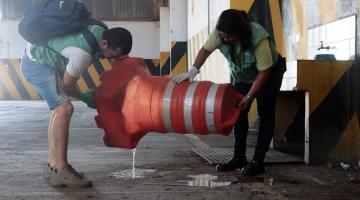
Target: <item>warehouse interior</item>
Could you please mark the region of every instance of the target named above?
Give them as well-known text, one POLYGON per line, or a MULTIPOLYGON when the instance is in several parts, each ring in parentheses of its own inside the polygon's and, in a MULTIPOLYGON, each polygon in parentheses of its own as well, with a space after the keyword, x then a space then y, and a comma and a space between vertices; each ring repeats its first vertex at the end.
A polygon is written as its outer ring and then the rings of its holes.
MULTIPOLYGON (((143 59, 152 77, 163 80, 186 72, 191 69, 199 52, 217 25, 220 14, 227 9, 244 10, 252 20, 264 27, 279 53, 286 59, 286 69, 276 103, 274 135, 266 159, 266 173, 261 176, 243 177, 240 170, 223 173, 215 171, 216 164, 225 162, 233 155, 233 133, 227 135, 213 134, 199 134, 189 131, 185 135, 175 131, 155 131, 163 129, 151 129, 139 138, 135 149, 110 147, 103 140, 104 131, 94 117, 101 113, 76 99, 72 100, 75 109, 70 126, 68 160, 93 181, 93 187, 84 189, 62 188, 53 188, 42 177, 42 168, 46 160, 48 151, 47 136, 50 113, 46 103, 20 71, 21 58, 27 43, 18 32, 18 26, 26 10, 42 0, 0 0, 0 144, 2 165, 0 163, 0 199, 254 199, 358 199, 360 195, 358 187, 360 180, 360 66, 359 62, 360 54, 360 0, 103 0, 82 0, 93 17, 105 23, 109 28, 122 27, 130 31, 133 38, 133 46, 129 56, 143 59)), ((227 60, 220 51, 214 51, 204 64, 195 78, 195 82, 225 85, 232 82, 227 60)), ((82 74, 76 85, 82 93, 101 86, 103 74, 113 69, 113 63, 106 59, 101 59, 93 62, 82 74)), ((256 100, 249 111, 249 131, 246 154, 249 159, 256 147, 256 141, 260 123, 256 100)), ((140 120, 148 118, 145 110, 135 111, 140 120)), ((154 87, 162 88, 159 82, 154 83, 154 87)), ((186 116, 184 122, 188 126, 186 116)))

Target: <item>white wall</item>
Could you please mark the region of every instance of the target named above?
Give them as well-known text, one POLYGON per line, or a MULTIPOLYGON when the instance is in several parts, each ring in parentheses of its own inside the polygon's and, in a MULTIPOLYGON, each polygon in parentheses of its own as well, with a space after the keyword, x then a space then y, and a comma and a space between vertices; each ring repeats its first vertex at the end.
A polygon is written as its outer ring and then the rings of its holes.
POLYGON ((207 28, 209 33, 216 24, 217 20, 222 11, 226 9, 230 8, 230 0, 189 0, 188 5, 188 39, 192 38, 193 36, 197 34, 205 28, 207 28))
POLYGON ((171 37, 171 41, 187 41, 187 1, 189 0, 171 0, 170 3, 170 17, 171 37))
POLYGON ((147 59, 160 59, 160 41, 159 43, 160 31, 159 22, 126 22, 120 21, 122 22, 105 22, 110 28, 119 26, 128 29, 131 33, 133 37, 133 48, 130 54, 131 56, 135 56, 140 57, 147 59))
POLYGON ((0 58, 20 58, 22 52, 26 44, 25 40, 22 38, 18 32, 18 26, 19 22, 17 21, 0 21, 0 58))
MULTIPOLYGON (((133 47, 132 51, 129 55, 140 57, 147 59, 160 59, 160 50, 159 33, 160 31, 159 26, 159 22, 106 22, 109 27, 113 27, 120 26, 125 28, 129 30, 133 36, 133 47)), ((0 21, 0 58, 20 58, 22 51, 26 44, 25 40, 19 35, 17 27, 19 22, 17 21, 0 21)))
MULTIPOLYGON (((192 65, 196 57, 199 50, 203 46, 207 39, 210 32, 216 24, 218 18, 222 11, 230 7, 230 0, 188 0, 188 37, 189 43, 188 56, 189 54, 188 66, 192 65)), ((230 74, 228 66, 226 59, 225 59, 218 50, 214 51, 201 68, 200 73, 196 78, 196 80, 209 80, 218 83, 228 83, 230 80, 230 74)))
POLYGON ((223 11, 230 8, 230 0, 220 0, 222 1, 216 0, 210 0, 210 8, 209 6, 210 12, 209 16, 210 18, 210 26, 211 28, 215 26, 217 22, 218 17, 219 17, 222 12, 223 11))
POLYGON ((204 29, 208 27, 209 11, 209 9, 208 0, 189 0, 187 12, 188 12, 188 39, 190 39, 204 29))
POLYGON ((286 63, 286 67, 287 69, 283 76, 283 79, 280 91, 291 91, 296 90, 297 78, 297 62, 296 60, 294 61, 287 61, 286 63))
POLYGON ((170 52, 171 48, 170 31, 170 8, 168 7, 161 7, 160 10, 160 52, 170 52))

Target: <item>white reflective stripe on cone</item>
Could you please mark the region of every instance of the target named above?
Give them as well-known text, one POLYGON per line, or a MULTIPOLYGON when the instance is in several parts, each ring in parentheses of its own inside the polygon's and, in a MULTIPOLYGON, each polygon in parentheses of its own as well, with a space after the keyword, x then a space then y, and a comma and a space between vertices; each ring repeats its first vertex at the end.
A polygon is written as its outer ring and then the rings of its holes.
POLYGON ((183 113, 185 125, 186 129, 188 133, 194 133, 194 130, 192 116, 192 111, 193 99, 196 88, 199 82, 192 82, 194 83, 190 84, 187 90, 184 102, 184 113, 183 113))
POLYGON ((175 86, 175 85, 171 80, 166 87, 164 94, 163 101, 162 109, 163 111, 163 118, 165 127, 168 132, 172 132, 174 131, 171 123, 170 111, 171 99, 172 92, 175 86))
POLYGON ((215 98, 219 85, 220 84, 212 84, 209 90, 206 101, 206 121, 207 127, 210 132, 215 134, 216 132, 214 117, 214 112, 215 98))

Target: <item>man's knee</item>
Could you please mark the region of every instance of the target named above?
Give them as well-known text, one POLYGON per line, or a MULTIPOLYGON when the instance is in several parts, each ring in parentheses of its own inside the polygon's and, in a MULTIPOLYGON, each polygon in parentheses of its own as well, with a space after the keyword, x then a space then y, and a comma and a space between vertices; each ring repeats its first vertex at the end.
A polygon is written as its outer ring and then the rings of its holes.
POLYGON ((73 104, 69 100, 59 105, 53 110, 58 117, 63 117, 70 118, 74 110, 73 104))

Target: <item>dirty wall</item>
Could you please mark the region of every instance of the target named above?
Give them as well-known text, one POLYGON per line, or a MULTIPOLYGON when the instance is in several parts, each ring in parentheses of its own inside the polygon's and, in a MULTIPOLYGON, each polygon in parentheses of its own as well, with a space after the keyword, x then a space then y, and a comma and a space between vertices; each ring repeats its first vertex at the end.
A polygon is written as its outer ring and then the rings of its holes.
POLYGON ((295 85, 296 90, 308 91, 310 95, 309 98, 310 109, 309 118, 310 162, 322 162, 331 160, 336 161, 356 161, 360 160, 360 130, 359 126, 360 106, 360 97, 359 92, 360 83, 358 79, 360 71, 360 67, 359 60, 351 61, 321 61, 301 60, 307 58, 308 34, 308 29, 314 28, 332 22, 354 15, 357 15, 357 37, 355 41, 356 57, 359 58, 359 49, 360 45, 359 36, 359 13, 360 1, 356 0, 282 0, 281 5, 283 21, 287 59, 296 63, 294 71, 295 85))

